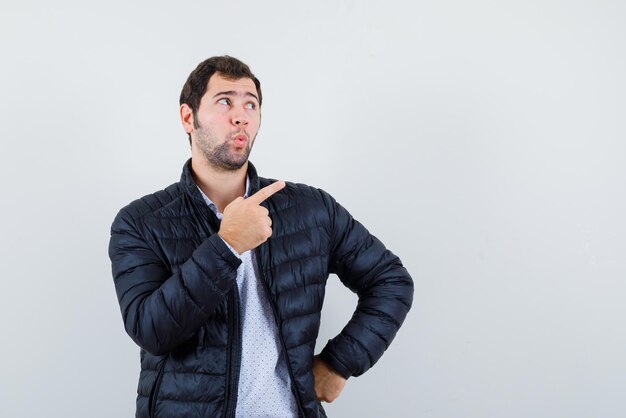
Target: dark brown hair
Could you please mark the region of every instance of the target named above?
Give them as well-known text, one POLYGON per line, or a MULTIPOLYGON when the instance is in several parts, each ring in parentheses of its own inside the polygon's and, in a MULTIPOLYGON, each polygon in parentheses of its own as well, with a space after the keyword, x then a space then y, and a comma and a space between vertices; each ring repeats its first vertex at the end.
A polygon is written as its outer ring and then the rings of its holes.
MULTIPOLYGON (((250 78, 255 84, 258 96, 260 106, 262 103, 262 96, 260 82, 254 75, 246 64, 235 58, 226 55, 224 56, 215 56, 207 59, 199 64, 190 74, 182 89, 180 96, 179 105, 186 104, 191 108, 194 118, 194 126, 197 127, 196 122, 196 113, 199 107, 201 98, 205 93, 208 87, 208 83, 212 75, 217 72, 225 78, 231 80, 237 80, 243 78, 250 78)), ((188 134, 190 143, 191 145, 191 136, 188 134)))

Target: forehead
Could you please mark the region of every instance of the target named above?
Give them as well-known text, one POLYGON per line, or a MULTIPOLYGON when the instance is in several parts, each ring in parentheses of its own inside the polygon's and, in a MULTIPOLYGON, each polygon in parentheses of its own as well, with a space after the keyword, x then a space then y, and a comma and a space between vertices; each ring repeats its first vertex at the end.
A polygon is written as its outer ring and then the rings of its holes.
POLYGON ((231 79, 224 78, 218 71, 210 77, 207 88, 207 94, 213 95, 222 91, 237 92, 235 93, 243 94, 250 93, 257 96, 257 92, 256 87, 252 79, 249 78, 231 79))

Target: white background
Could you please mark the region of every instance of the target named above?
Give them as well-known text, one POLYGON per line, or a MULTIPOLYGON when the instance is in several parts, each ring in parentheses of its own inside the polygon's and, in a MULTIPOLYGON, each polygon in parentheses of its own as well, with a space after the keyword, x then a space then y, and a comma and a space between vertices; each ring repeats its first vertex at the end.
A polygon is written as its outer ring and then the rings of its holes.
MULTIPOLYGON (((0 301, 0 417, 133 417, 140 352, 124 332, 107 256, 110 223, 119 209, 132 200, 176 182, 190 149, 177 117, 179 92, 188 74, 203 58, 226 53, 248 62, 263 84, 263 123, 251 157, 261 175, 312 184, 327 190, 401 258, 416 282, 414 306, 393 344, 377 365, 362 377, 350 379, 341 397, 326 408, 331 417, 513 418, 518 417, 626 417, 625 305, 626 279, 626 144, 626 7, 624 1, 444 1, 186 2, 41 2, 2 2, 0 9, 1 262, 0 301)), ((354 308, 356 298, 331 276, 318 349, 342 328, 354 308)))

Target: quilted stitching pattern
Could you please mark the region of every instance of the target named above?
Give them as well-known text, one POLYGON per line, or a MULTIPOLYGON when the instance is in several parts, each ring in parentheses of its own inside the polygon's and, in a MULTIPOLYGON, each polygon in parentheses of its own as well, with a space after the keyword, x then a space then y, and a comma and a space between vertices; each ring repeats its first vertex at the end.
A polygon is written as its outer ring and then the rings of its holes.
MULTIPOLYGON (((189 160, 184 167, 181 181, 163 190, 136 200, 121 210, 113 222, 109 249, 115 286, 126 331, 141 348, 141 367, 137 403, 137 417, 148 417, 153 403, 153 417, 206 417, 223 416, 228 348, 227 308, 226 298, 235 281, 239 261, 215 234, 220 223, 205 205, 191 177, 189 160)), ((328 342, 320 355, 344 377, 358 376, 370 368, 381 356, 392 340, 411 306, 413 294, 413 281, 397 257, 388 250, 329 195, 323 191, 301 184, 287 183, 287 187, 265 202, 273 222, 273 236, 257 249, 262 276, 266 278, 277 313, 302 410, 306 417, 326 416, 314 395, 311 368, 328 274, 336 273, 345 285, 360 296, 355 315, 338 336, 328 342)), ((250 163, 251 193, 271 183, 270 179, 259 178, 250 163)))

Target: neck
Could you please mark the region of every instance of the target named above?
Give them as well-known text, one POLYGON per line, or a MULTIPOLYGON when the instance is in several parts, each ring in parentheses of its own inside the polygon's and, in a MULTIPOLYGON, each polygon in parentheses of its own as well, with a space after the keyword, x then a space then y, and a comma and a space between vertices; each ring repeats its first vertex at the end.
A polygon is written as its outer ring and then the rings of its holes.
POLYGON ((219 212, 223 213, 226 206, 236 198, 245 195, 246 179, 248 161, 240 169, 227 171, 217 170, 204 159, 192 156, 192 160, 191 165, 193 177, 196 183, 207 197, 216 205, 219 212))

